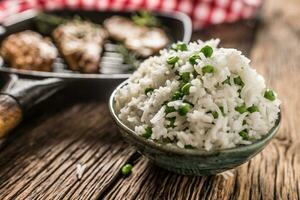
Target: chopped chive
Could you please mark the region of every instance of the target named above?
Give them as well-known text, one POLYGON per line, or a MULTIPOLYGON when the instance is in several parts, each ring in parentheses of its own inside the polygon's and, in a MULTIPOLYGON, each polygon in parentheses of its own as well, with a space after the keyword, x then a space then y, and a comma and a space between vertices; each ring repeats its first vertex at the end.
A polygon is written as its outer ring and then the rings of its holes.
POLYGON ((174 65, 176 63, 178 63, 176 62, 180 59, 179 58, 178 56, 172 56, 168 58, 166 62, 171 65, 174 65))
POLYGON ((197 64, 196 60, 201 58, 200 57, 198 54, 194 54, 189 58, 189 62, 193 65, 197 64))
POLYGON ((180 51, 187 51, 187 45, 184 43, 178 43, 174 46, 176 47, 172 47, 173 50, 180 51))
POLYGON ((145 132, 142 136, 147 139, 149 139, 151 137, 152 133, 152 128, 151 127, 147 127, 146 129, 145 127, 145 132))
POLYGON ((177 91, 173 94, 172 99, 173 100, 178 100, 183 99, 181 98, 185 95, 181 92, 179 91, 177 91))
POLYGON ((202 70, 203 75, 205 75, 207 73, 213 73, 215 71, 214 67, 210 65, 207 65, 203 67, 202 70))
POLYGON ((176 126, 175 125, 176 117, 171 117, 166 119, 169 121, 169 125, 167 125, 167 128, 175 128, 176 126))
POLYGON ((249 138, 249 136, 246 130, 242 130, 244 131, 239 132, 239 134, 242 138, 244 140, 248 140, 249 138))
POLYGON ((247 109, 250 113, 257 112, 259 111, 258 107, 254 105, 252 105, 252 106, 247 108, 247 109))
POLYGON ((152 93, 154 90, 154 88, 146 88, 144 92, 145 92, 146 96, 148 93, 152 93))
POLYGON ((180 75, 180 80, 182 80, 184 82, 188 82, 190 78, 190 73, 189 72, 185 72, 180 75))
POLYGON ((184 95, 188 95, 189 94, 189 90, 191 86, 191 84, 189 83, 187 83, 181 87, 181 91, 184 95))
POLYGON ((222 82, 222 84, 226 84, 231 85, 230 81, 230 77, 226 77, 228 78, 226 80, 222 82))
POLYGON ((241 78, 240 76, 234 78, 234 83, 241 86, 242 87, 244 87, 244 83, 241 78))
POLYGON ((184 116, 189 112, 190 108, 190 104, 186 103, 182 103, 179 108, 178 111, 179 115, 184 116))
POLYGON ((265 98, 271 101, 274 101, 276 98, 273 91, 271 90, 267 90, 266 92, 265 90, 264 96, 265 98))
POLYGON ((235 107, 235 110, 241 114, 247 112, 247 109, 245 105, 241 105, 243 106, 239 106, 235 107))
POLYGON ((187 149, 193 149, 196 148, 191 145, 184 145, 184 148, 187 149))
POLYGON ((166 114, 173 112, 177 111, 176 110, 174 107, 166 106, 165 111, 166 114))
POLYGON ((132 171, 133 166, 130 164, 125 164, 121 169, 122 174, 125 175, 129 175, 132 171))
POLYGON ((207 58, 211 57, 213 53, 213 51, 212 47, 211 47, 208 45, 205 46, 200 50, 205 56, 207 58))

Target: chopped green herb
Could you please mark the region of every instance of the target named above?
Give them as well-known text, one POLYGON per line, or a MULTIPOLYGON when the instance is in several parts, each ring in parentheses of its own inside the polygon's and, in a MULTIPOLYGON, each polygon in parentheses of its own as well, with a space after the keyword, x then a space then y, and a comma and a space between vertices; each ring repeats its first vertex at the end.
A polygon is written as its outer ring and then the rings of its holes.
POLYGON ((241 86, 242 87, 244 87, 244 83, 241 78, 240 76, 234 78, 234 83, 241 86))
POLYGON ((128 64, 130 66, 130 70, 134 70, 138 68, 140 64, 140 62, 137 57, 138 57, 135 53, 129 52, 129 50, 122 44, 118 44, 116 50, 119 53, 123 56, 123 59, 124 63, 128 64))
POLYGON ((247 108, 247 109, 250 113, 257 112, 259 111, 258 107, 254 105, 252 105, 252 106, 247 108))
POLYGON ((193 72, 193 76, 195 79, 198 75, 198 74, 195 69, 193 72))
POLYGON ((196 148, 191 145, 185 145, 184 148, 187 149, 193 149, 196 148))
POLYGON ((271 90, 267 90, 266 92, 265 90, 264 96, 265 98, 271 101, 274 101, 276 98, 273 91, 271 90))
POLYGON ((167 114, 173 112, 175 112, 177 110, 173 107, 171 107, 166 105, 165 112, 167 114))
POLYGON ((205 46, 200 50, 205 56, 207 58, 211 57, 213 53, 213 51, 212 47, 211 47, 208 45, 205 46))
POLYGON ((142 136, 147 139, 149 139, 151 137, 152 133, 152 128, 151 127, 147 127, 146 129, 145 127, 145 132, 142 136))
POLYGON ((176 117, 171 117, 166 119, 169 121, 169 125, 167 125, 167 128, 175 128, 176 126, 175 125, 176 117))
POLYGON ((242 138, 244 140, 248 140, 249 138, 249 134, 248 136, 247 130, 242 130, 244 131, 239 132, 239 134, 242 138))
POLYGON ((179 58, 178 56, 172 56, 168 58, 166 62, 171 65, 174 65, 176 63, 178 63, 176 62, 180 59, 179 58))
POLYGON ((129 175, 132 171, 133 166, 130 164, 126 164, 122 167, 121 171, 123 175, 129 175))
POLYGON ((215 119, 218 118, 218 114, 217 111, 215 111, 211 112, 211 113, 215 119))
POLYGON ((184 82, 188 82, 190 78, 190 73, 189 72, 185 72, 180 75, 180 79, 184 82))
POLYGON ((186 103, 182 103, 179 108, 178 111, 179 115, 184 116, 189 112, 190 108, 190 104, 186 103))
POLYGON ((193 65, 197 64, 196 60, 201 58, 200 57, 198 54, 195 54, 193 55, 189 58, 189 62, 193 65))
POLYGON ((172 47, 173 50, 180 51, 187 51, 187 45, 184 43, 176 43, 178 44, 174 45, 176 47, 172 47))
POLYGON ((184 95, 188 95, 189 94, 189 90, 191 86, 191 84, 189 83, 187 83, 181 87, 181 91, 184 95))
POLYGON ((220 106, 219 108, 221 111, 224 116, 224 110, 223 106, 220 106))
POLYGON ((235 110, 241 114, 247 112, 247 109, 245 105, 241 105, 243 106, 239 106, 235 107, 235 110))
POLYGON ((146 96, 148 93, 152 93, 154 90, 154 88, 146 88, 144 92, 145 92, 146 96))
POLYGON ((214 67, 210 65, 207 65, 203 67, 202 70, 203 75, 207 73, 213 73, 215 71, 214 67))
POLYGON ((248 124, 247 123, 247 121, 245 120, 243 120, 242 125, 248 124))
POLYGON ((226 84, 231 85, 230 81, 230 77, 226 77, 228 78, 226 80, 222 82, 222 84, 226 84))
POLYGON ((132 21, 136 24, 140 26, 149 26, 147 27, 159 26, 160 24, 157 18, 154 16, 149 12, 144 10, 145 11, 141 11, 131 17, 132 21))
POLYGON ((37 31, 43 34, 48 35, 58 26, 62 24, 67 22, 69 20, 55 15, 46 14, 41 12, 42 13, 38 13, 36 17, 35 16, 34 21, 37 31))
POLYGON ((172 99, 172 100, 176 100, 183 99, 181 98, 185 95, 181 92, 179 91, 177 91, 173 94, 172 99))

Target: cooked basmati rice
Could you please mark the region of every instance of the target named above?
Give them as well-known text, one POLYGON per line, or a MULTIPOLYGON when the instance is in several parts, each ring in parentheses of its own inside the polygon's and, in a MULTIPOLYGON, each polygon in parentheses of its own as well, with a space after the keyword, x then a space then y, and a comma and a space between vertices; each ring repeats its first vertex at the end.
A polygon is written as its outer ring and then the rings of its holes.
POLYGON ((276 98, 276 94, 266 88, 264 78, 249 66, 250 61, 236 49, 222 48, 217 47, 219 39, 204 42, 200 41, 192 42, 188 45, 181 43, 174 44, 170 50, 162 50, 159 56, 151 57, 142 63, 138 70, 129 78, 128 83, 116 93, 116 105, 119 112, 119 118, 139 135, 157 142, 176 144, 179 148, 196 148, 208 150, 228 148, 249 144, 265 135, 274 125, 278 117, 280 101, 276 98), (184 45, 184 49, 177 49, 178 45, 184 45))

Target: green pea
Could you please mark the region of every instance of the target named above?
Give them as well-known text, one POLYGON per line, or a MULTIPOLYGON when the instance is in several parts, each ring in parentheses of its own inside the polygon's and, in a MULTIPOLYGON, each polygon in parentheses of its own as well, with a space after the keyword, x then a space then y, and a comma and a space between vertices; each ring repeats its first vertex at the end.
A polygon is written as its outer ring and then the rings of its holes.
POLYGON ((132 171, 133 166, 130 164, 126 164, 122 167, 121 171, 123 175, 129 175, 132 171))
POLYGON ((203 75, 205 75, 207 73, 213 73, 215 71, 214 67, 210 65, 207 65, 203 67, 202 70, 203 75))
POLYGON ((250 113, 257 112, 259 111, 258 107, 254 105, 252 105, 252 106, 247 108, 247 109, 250 113))
POLYGON ((176 126, 175 125, 176 117, 171 117, 166 119, 169 121, 169 126, 168 124, 167 128, 175 128, 176 126))
POLYGON ((226 80, 222 82, 222 84, 226 84, 231 85, 230 81, 230 77, 226 77, 228 78, 226 80))
POLYGON ((166 105, 165 112, 167 114, 173 112, 175 112, 177 110, 173 107, 171 107, 166 105))
POLYGON ((148 93, 152 93, 154 90, 154 88, 146 88, 144 92, 145 92, 146 96, 148 93))
POLYGON ((241 105, 243 106, 239 106, 235 107, 235 110, 241 114, 247 112, 247 109, 245 105, 241 105))
POLYGON ((189 83, 187 83, 181 87, 181 91, 184 95, 188 95, 189 94, 189 90, 191 86, 191 84, 189 83))
POLYGON ((166 62, 171 65, 173 65, 178 62, 179 58, 178 56, 172 56, 168 58, 166 62))
POLYGON ((188 82, 190 78, 190 73, 189 72, 185 72, 180 75, 180 79, 184 82, 188 82))
POLYGON ((185 95, 181 92, 179 91, 177 91, 173 94, 172 99, 173 100, 178 100, 183 99, 181 98, 185 95))
POLYGON ((175 47, 172 47, 173 50, 180 51, 187 51, 187 45, 184 43, 177 43, 175 47))
POLYGON ((234 78, 234 83, 241 86, 242 87, 244 87, 244 83, 241 78, 240 76, 234 78))
POLYGON ((186 103, 182 103, 179 107, 178 112, 179 115, 184 116, 189 112, 190 108, 190 104, 186 103))
POLYGON ((265 90, 264 96, 265 98, 271 101, 274 101, 276 98, 274 92, 271 90, 267 90, 266 92, 265 90))
POLYGON ((147 139, 149 139, 151 137, 152 133, 152 128, 151 127, 147 127, 146 129, 145 127, 145 132, 142 136, 147 139))
POLYGON ((198 54, 194 54, 189 58, 189 62, 193 65, 197 64, 196 60, 201 58, 200 57, 198 54))
POLYGON ((244 140, 248 140, 249 138, 249 134, 248 136, 247 130, 242 130, 244 131, 239 132, 239 134, 242 138, 244 140))
POLYGON ((194 107, 194 104, 186 100, 183 100, 183 102, 188 104, 192 107, 194 107))
POLYGON ((200 50, 205 56, 207 58, 211 57, 213 53, 213 51, 212 47, 211 47, 208 45, 205 46, 200 50))

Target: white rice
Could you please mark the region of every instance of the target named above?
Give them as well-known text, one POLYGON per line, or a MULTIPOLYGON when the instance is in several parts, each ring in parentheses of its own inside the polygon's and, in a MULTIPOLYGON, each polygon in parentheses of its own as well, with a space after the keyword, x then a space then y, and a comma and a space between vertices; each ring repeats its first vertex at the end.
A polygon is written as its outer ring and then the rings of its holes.
POLYGON ((200 41, 190 43, 187 47, 187 51, 162 50, 159 56, 151 57, 142 63, 138 70, 130 77, 127 84, 117 92, 116 96, 117 108, 119 112, 119 118, 139 135, 143 136, 148 126, 152 131, 150 139, 159 142, 165 142, 172 143, 181 148, 189 147, 208 150, 230 148, 239 145, 249 144, 265 135, 274 125, 278 117, 280 102, 275 94, 276 99, 272 101, 264 97, 266 89, 264 78, 248 65, 251 62, 236 49, 220 48, 217 47, 219 39, 204 42, 200 41), (188 82, 190 83, 189 94, 185 95, 182 99, 171 100, 175 91, 179 91, 182 86, 182 81, 179 74, 190 71, 190 78, 188 82), (182 117, 177 111, 184 101, 190 102, 190 111, 182 117), (248 111, 243 113, 237 112, 236 107, 243 105, 248 108, 254 104, 259 110, 252 113, 248 111), (207 58, 199 51, 208 44, 213 50, 212 56, 207 58), (173 69, 167 62, 167 59, 171 56, 178 56, 179 58, 173 69), (194 66, 189 62, 189 58, 196 53, 201 57, 194 66), (214 67, 214 72, 203 74, 202 70, 205 65, 210 65, 214 67), (235 77, 240 77, 244 84, 244 86, 235 83, 235 77), (166 106, 175 108, 175 112, 165 113, 166 106), (153 92, 145 94, 145 88, 154 88, 153 92), (170 118, 175 117, 174 126, 170 127, 170 118), (241 136, 241 131, 246 131, 247 138, 241 136), (213 116, 212 112, 217 113, 217 117, 213 116), (223 82, 228 78, 229 84, 223 82))

